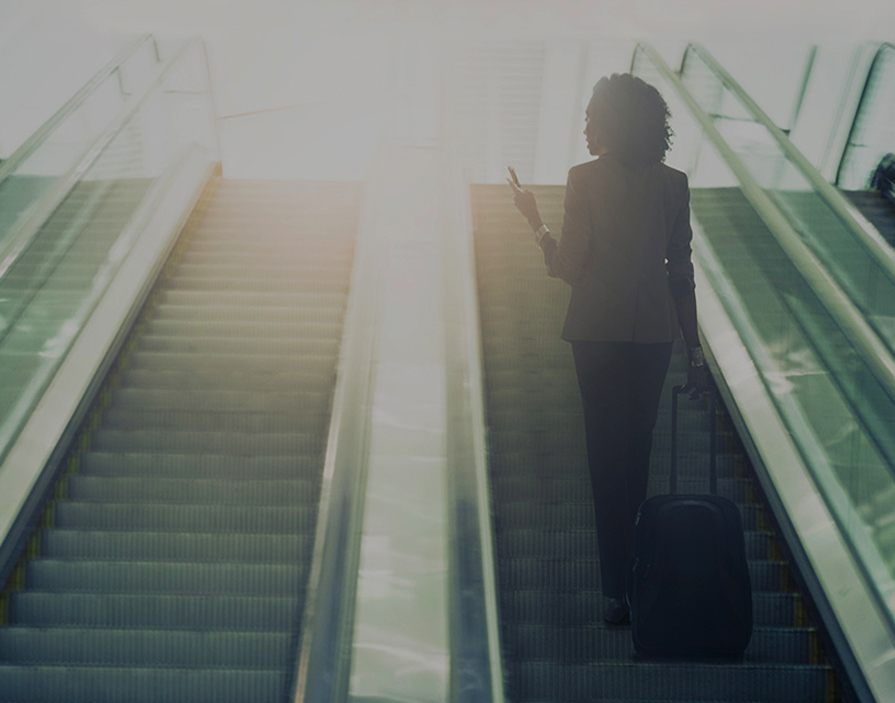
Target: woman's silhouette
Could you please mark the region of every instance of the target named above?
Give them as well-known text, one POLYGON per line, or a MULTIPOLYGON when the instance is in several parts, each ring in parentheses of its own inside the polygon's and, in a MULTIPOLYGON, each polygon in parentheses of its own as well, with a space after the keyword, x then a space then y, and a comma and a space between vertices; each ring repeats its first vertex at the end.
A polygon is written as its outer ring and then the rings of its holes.
POLYGON ((688 182, 685 174, 662 164, 671 139, 667 106, 657 89, 629 74, 615 74, 596 83, 586 114, 585 134, 589 152, 598 159, 573 167, 568 173, 561 240, 557 243, 541 220, 534 195, 512 181, 516 206, 528 220, 544 256, 548 274, 565 280, 573 288, 561 336, 571 344, 583 405, 588 457, 598 533, 605 621, 616 625, 627 621, 628 609, 624 598, 636 510, 647 495, 649 461, 658 405, 679 325, 691 360, 687 387, 699 394, 708 383, 698 333, 692 262, 688 182))

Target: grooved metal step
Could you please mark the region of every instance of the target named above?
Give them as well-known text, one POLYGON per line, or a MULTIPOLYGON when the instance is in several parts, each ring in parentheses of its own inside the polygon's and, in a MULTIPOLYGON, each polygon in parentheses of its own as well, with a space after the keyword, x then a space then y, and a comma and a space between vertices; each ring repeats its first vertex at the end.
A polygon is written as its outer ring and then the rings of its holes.
POLYGON ((311 535, 254 534, 222 532, 214 533, 200 533, 133 531, 92 531, 65 529, 55 529, 44 532, 41 539, 41 552, 44 558, 54 559, 109 561, 181 561, 212 562, 237 561, 254 563, 281 564, 293 563, 305 559, 313 546, 311 535))
POLYGON ((18 623, 27 623, 35 627, 88 627, 125 629, 158 628, 163 630, 204 629, 212 632, 217 630, 246 631, 256 630, 290 632, 303 602, 296 599, 297 594, 281 597, 221 596, 203 594, 194 596, 182 595, 141 595, 61 593, 30 590, 26 592, 12 594, 10 598, 10 619, 18 623))
POLYGON ((133 594, 160 593, 197 595, 202 594, 253 596, 289 596, 305 589, 306 571, 299 565, 243 564, 118 561, 113 562, 40 559, 28 562, 25 578, 26 588, 67 593, 85 592, 133 594))
POLYGON ((130 703, 168 703, 177 699, 198 703, 242 703, 253 700, 278 700, 284 686, 284 675, 281 668, 271 669, 190 669, 178 668, 116 667, 112 676, 109 667, 27 665, 0 664, 0 679, 3 683, 0 698, 4 703, 94 703, 98 700, 119 701, 130 703))

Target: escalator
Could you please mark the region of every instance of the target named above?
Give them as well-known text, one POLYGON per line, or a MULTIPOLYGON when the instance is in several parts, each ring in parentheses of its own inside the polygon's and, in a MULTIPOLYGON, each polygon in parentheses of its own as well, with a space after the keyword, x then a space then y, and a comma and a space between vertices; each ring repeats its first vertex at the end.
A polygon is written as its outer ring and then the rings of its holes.
MULTIPOLYGON (((367 420, 355 417, 333 462, 352 465, 358 476, 327 480, 331 406, 372 407, 362 383, 334 387, 337 361, 367 378, 371 369, 339 348, 362 193, 356 185, 217 181, 205 193, 82 424, 77 427, 52 497, 0 600, 0 701, 281 701, 303 677, 318 677, 304 700, 334 701, 329 680, 347 676, 353 588, 329 589, 308 607, 316 583, 354 579, 345 545, 359 540, 361 510, 341 498, 353 494, 363 503, 367 420), (319 649, 304 649, 301 614, 308 616, 319 649)), ((839 645, 779 508, 742 426, 745 410, 727 396, 729 416, 723 414, 719 490, 736 501, 744 518, 755 603, 755 634, 742 662, 676 662, 634 661, 629 631, 603 625, 597 547, 577 387, 568 346, 558 338, 568 293, 564 284, 546 277, 540 252, 520 233, 520 221, 504 186, 475 186, 472 190, 489 457, 505 676, 510 701, 796 701, 853 702, 839 645)), ((842 482, 876 545, 893 543, 891 480, 887 484, 886 395, 805 281, 748 197, 728 177, 721 187, 691 176, 694 225, 705 268, 753 318, 751 333, 761 343, 750 360, 768 387, 828 414, 818 429, 830 443, 830 475, 842 482), (783 370, 766 371, 764 353, 783 370)), ((61 241, 48 227, 37 233, 22 258, 0 283, 0 304, 9 335, 41 329, 36 319, 52 306, 31 304, 36 281, 56 281, 60 307, 104 278, 94 273, 118 246, 110 238, 95 258, 79 254, 77 235, 47 262, 42 240, 61 241)), ((63 230, 71 217, 82 218, 77 232, 98 240, 105 227, 119 231, 170 170, 140 165, 152 178, 137 179, 129 162, 153 151, 146 135, 120 126, 118 134, 139 134, 126 149, 126 173, 81 181, 53 215, 63 230), (89 216, 83 215, 92 181, 110 184, 89 216)), ((701 403, 683 404, 681 491, 707 490, 708 408, 701 403)), ((488 500, 474 494, 468 455, 449 446, 459 514, 452 537, 473 531, 468 506, 488 500)), ((482 633, 468 637, 468 661, 456 656, 459 627, 451 632, 451 686, 481 685, 482 633)), ((655 438, 650 493, 665 491, 670 446, 667 387, 655 438)), ((563 188, 535 188, 546 222, 560 230, 563 188)), ((471 592, 459 578, 449 593, 456 620, 484 620, 485 608, 461 611, 471 592)), ((454 560, 465 566, 491 551, 458 537, 454 560)), ((345 346, 380 354, 372 335, 347 334, 345 346)), ((350 319, 379 324, 378 311, 354 301, 350 319)), ((676 348, 667 386, 684 377, 685 355, 676 348)), ((155 83, 179 102, 192 93, 174 81, 155 83)), ((10 345, 26 365, 44 354, 10 345)), ((721 363, 722 396, 737 381, 721 363)), ((468 265, 461 256, 446 269, 452 276, 468 265)), ((448 390, 475 389, 467 375, 448 390)), ((450 423, 465 425, 471 413, 451 415, 450 423)), ((707 314, 701 321, 714 333, 717 320, 707 314)), ((67 312, 47 324, 65 327, 67 312)), ((4 408, 11 419, 22 403, 4 408)), ((469 333, 453 329, 451 343, 469 333)))
POLYGON ((8 597, 8 624, 0 630, 0 701, 92 701, 101 694, 119 700, 280 701, 295 656, 294 627, 301 614, 313 543, 329 416, 359 205, 358 186, 220 181, 200 205, 107 383, 101 401, 70 460, 65 477, 20 570, 20 581, 8 597))
POLYGON ((294 688, 304 612, 316 595, 310 576, 322 542, 318 522, 335 389, 360 206, 360 185, 222 180, 219 173, 207 61, 201 40, 184 40, 161 66, 156 55, 140 73, 141 50, 155 45, 145 37, 101 71, 5 162, 0 177, 0 209, 6 216, 0 244, 0 687, 0 701, 283 701, 294 688), (85 110, 94 117, 89 131, 81 130, 85 110), (53 148, 62 133, 72 149, 53 148))
MULTIPOLYGON (((705 51, 690 45, 681 72, 672 72, 653 50, 639 46, 631 70, 656 86, 669 102, 680 144, 670 159, 689 173, 702 333, 716 359, 712 366, 725 401, 719 491, 736 501, 743 516, 755 602, 755 633, 743 661, 730 664, 633 660, 629 633, 603 625, 596 544, 577 389, 569 351, 558 336, 568 294, 562 283, 546 278, 540 253, 526 241, 504 186, 473 186, 473 204, 502 637, 509 696, 515 701, 624 700, 870 701, 884 699, 891 683, 892 619, 886 604, 892 580, 893 422, 891 267, 884 243, 855 222, 844 200, 805 160, 705 51), (730 110, 735 99, 747 108, 730 110)), ((684 490, 707 491, 708 409, 685 403, 682 443, 684 490)), ((656 435, 649 493, 667 491, 669 388, 665 388, 656 435)), ((546 221, 555 230, 562 224, 562 188, 535 188, 546 221)), ((677 349, 666 385, 683 382, 686 359, 677 349)))
MULTIPOLYGON (((722 440, 719 461, 719 492, 738 502, 747 532, 747 549, 755 599, 755 633, 743 662, 730 664, 633 661, 629 628, 606 627, 602 620, 598 554, 578 392, 570 351, 559 335, 567 293, 565 285, 545 275, 541 253, 519 232, 519 218, 503 186, 474 186, 472 191, 483 346, 485 388, 504 659, 509 698, 514 701, 666 700, 709 701, 842 701, 832 666, 822 654, 821 636, 788 566, 741 447, 729 428, 722 440)), ((708 491, 708 411, 702 403, 683 403, 681 418, 681 492, 708 491)), ((651 468, 650 494, 667 491, 669 438, 669 388, 685 378, 686 359, 682 349, 676 349, 661 405, 651 468)), ((562 187, 535 188, 542 216, 556 230, 562 222, 562 187)))

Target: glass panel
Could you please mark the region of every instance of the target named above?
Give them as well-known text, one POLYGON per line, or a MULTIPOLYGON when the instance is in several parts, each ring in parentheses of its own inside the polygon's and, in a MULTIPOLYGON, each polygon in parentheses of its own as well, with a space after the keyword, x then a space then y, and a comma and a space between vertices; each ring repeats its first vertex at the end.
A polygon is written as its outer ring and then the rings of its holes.
POLYGON ((847 190, 862 190, 868 188, 871 176, 885 153, 895 152, 895 121, 891 118, 895 112, 895 46, 885 44, 879 51, 871 69, 866 89, 859 106, 853 130, 844 154, 838 185, 847 190))
MULTIPOLYGON (((0 281, 0 453, 4 453, 102 296, 134 243, 139 228, 128 226, 156 180, 166 174, 191 144, 207 144, 213 141, 213 114, 202 45, 195 41, 140 103, 133 116, 118 131, 0 281), (184 95, 184 74, 197 78, 184 95)), ((115 111, 119 107, 111 102, 108 110, 115 111)))
POLYGON ((895 349, 895 282, 873 254, 857 236, 851 224, 842 219, 808 180, 799 167, 789 160, 783 149, 770 132, 754 118, 745 114, 744 109, 697 52, 689 51, 681 79, 707 113, 712 116, 716 127, 756 180, 777 203, 800 234, 860 310, 891 351, 895 349))
POLYGON ((31 153, 26 156, 0 184, 0 244, 26 220, 37 203, 78 161, 86 151, 122 112, 131 99, 142 96, 160 69, 153 40, 145 40, 118 67, 101 82, 53 129, 31 153))
MULTIPOLYGON (((739 188, 729 185, 736 180, 707 138, 698 148, 698 160, 691 170, 691 205, 694 218, 694 252, 747 349, 768 392, 801 451, 819 489, 882 602, 888 605, 890 618, 895 619, 895 446, 890 435, 895 422, 895 403, 879 385, 861 355, 814 294, 739 188)), ((714 118, 724 134, 734 133, 740 140, 735 147, 752 165, 759 164, 766 178, 788 183, 793 174, 777 170, 788 165, 755 130, 723 125, 724 117, 714 118)), ((674 131, 694 132, 693 118, 684 110, 673 115, 674 131)), ((675 89, 653 74, 641 73, 669 97, 675 89)), ((704 90, 714 77, 701 72, 701 101, 719 93, 704 90)), ((788 185, 786 194, 800 192, 788 185)), ((688 79, 695 82, 696 71, 688 79)))

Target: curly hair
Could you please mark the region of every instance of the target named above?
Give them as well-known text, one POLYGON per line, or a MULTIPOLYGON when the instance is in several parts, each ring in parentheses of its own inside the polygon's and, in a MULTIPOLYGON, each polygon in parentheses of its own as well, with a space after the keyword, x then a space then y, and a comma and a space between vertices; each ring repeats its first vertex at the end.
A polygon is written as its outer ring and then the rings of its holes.
POLYGON ((625 73, 602 78, 595 84, 587 112, 589 123, 593 126, 602 146, 625 162, 643 166, 663 161, 671 142, 672 130, 668 122, 670 115, 667 105, 658 90, 638 77, 625 73))

